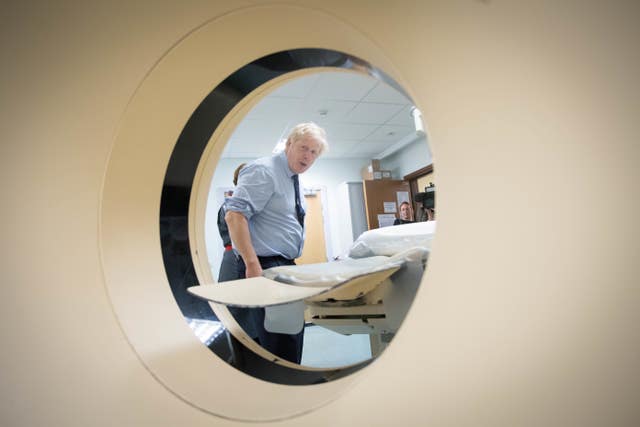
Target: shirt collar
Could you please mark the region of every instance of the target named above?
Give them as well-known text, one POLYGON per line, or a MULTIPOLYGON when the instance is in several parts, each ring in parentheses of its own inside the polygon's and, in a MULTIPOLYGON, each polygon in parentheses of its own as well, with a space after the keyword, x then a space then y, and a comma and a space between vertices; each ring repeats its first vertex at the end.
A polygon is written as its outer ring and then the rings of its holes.
POLYGON ((291 177, 296 174, 289 168, 288 159, 284 150, 276 155, 276 159, 281 163, 284 168, 285 172, 286 172, 288 177, 291 178, 291 177))

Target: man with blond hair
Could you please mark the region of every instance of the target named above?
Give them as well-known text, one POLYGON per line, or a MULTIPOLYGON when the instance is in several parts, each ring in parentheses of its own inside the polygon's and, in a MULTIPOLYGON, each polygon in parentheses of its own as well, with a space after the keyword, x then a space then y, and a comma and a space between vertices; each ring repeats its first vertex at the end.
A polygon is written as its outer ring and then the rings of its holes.
MULTIPOLYGON (((314 123, 301 123, 293 128, 288 137, 284 151, 273 156, 259 159, 246 165, 240 172, 237 186, 232 197, 225 201, 226 220, 234 248, 239 255, 238 276, 248 278, 261 276, 264 269, 282 265, 293 265, 302 252, 305 238, 304 218, 305 214, 305 203, 299 187, 298 175, 307 171, 315 161, 328 147, 325 131, 314 123)), ((304 329, 296 335, 267 332, 264 327, 264 309, 253 309, 255 326, 258 331, 258 342, 273 354, 295 363, 301 362, 304 329)))

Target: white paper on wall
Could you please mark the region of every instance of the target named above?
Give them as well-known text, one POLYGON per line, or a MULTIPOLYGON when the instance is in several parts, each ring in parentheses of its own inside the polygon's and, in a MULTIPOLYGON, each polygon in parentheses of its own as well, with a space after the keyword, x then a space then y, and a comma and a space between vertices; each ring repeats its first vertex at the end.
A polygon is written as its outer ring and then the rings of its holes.
POLYGON ((394 214, 378 214, 378 220, 379 226, 380 228, 390 226, 392 226, 396 218, 394 214))
POLYGON ((397 212, 396 203, 394 202, 383 202, 384 208, 384 212, 387 213, 395 213, 397 212))

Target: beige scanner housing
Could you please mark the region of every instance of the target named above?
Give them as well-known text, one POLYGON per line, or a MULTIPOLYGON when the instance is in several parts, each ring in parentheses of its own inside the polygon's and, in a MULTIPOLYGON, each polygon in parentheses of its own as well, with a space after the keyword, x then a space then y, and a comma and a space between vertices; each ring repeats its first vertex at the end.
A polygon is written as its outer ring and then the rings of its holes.
MULTIPOLYGON (((637 427, 640 423, 640 289, 639 283, 640 81, 640 1, 549 0, 523 1, 481 0, 316 0, 48 1, 2 2, 0 37, 0 170, 2 190, 0 425, 14 427, 183 426, 187 427, 454 426, 637 427), (161 254, 158 222, 163 180, 174 145, 194 110, 209 92, 236 70, 267 54, 295 48, 324 48, 350 53, 385 71, 406 91, 422 113, 438 177, 438 229, 415 300, 390 345, 367 367, 338 380, 306 387, 276 384, 241 373, 213 354, 193 335, 171 293, 161 254)), ((215 169, 231 128, 243 118, 238 112, 209 141, 210 168, 215 169)), ((194 186, 193 203, 210 183, 204 171, 194 186)))

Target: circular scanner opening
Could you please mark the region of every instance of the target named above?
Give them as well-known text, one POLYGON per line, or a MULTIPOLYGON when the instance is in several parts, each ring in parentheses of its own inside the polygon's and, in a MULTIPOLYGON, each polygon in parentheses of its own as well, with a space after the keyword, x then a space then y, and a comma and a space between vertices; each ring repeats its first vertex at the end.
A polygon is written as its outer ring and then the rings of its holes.
POLYGON ((172 292, 183 315, 196 335, 212 352, 235 368, 254 377, 279 384, 304 385, 328 382, 350 374, 371 363, 392 340, 409 308, 420 283, 433 232, 433 183, 431 158, 419 113, 404 90, 384 73, 358 58, 337 51, 322 49, 296 49, 265 56, 237 70, 213 90, 194 111, 178 138, 165 174, 160 211, 160 231, 163 261, 172 292), (304 255, 297 261, 298 266, 320 265, 329 272, 354 259, 364 262, 371 256, 393 257, 407 247, 395 248, 382 254, 370 252, 375 238, 408 242, 427 251, 409 254, 388 277, 366 272, 357 275, 362 290, 338 300, 330 296, 305 303, 303 356, 300 364, 288 362, 265 350, 254 340, 241 319, 240 309, 210 302, 189 292, 188 288, 199 285, 217 286, 220 263, 226 252, 218 231, 218 210, 233 190, 232 175, 237 166, 271 154, 296 123, 314 121, 326 130, 330 148, 301 179, 308 208, 316 219, 310 231, 308 221, 304 255), (204 218, 194 215, 192 210, 198 171, 208 160, 207 145, 231 112, 274 79, 283 82, 255 104, 233 131, 212 176, 205 184, 209 188, 204 218), (405 209, 403 201, 409 202, 409 216, 416 224, 392 225, 405 209), (204 230, 204 237, 189 235, 192 229, 204 230), (204 221, 204 227, 190 227, 189 221, 204 221), (193 254, 204 250, 208 256, 195 259, 193 254), (195 249, 197 240, 205 242, 195 249))

